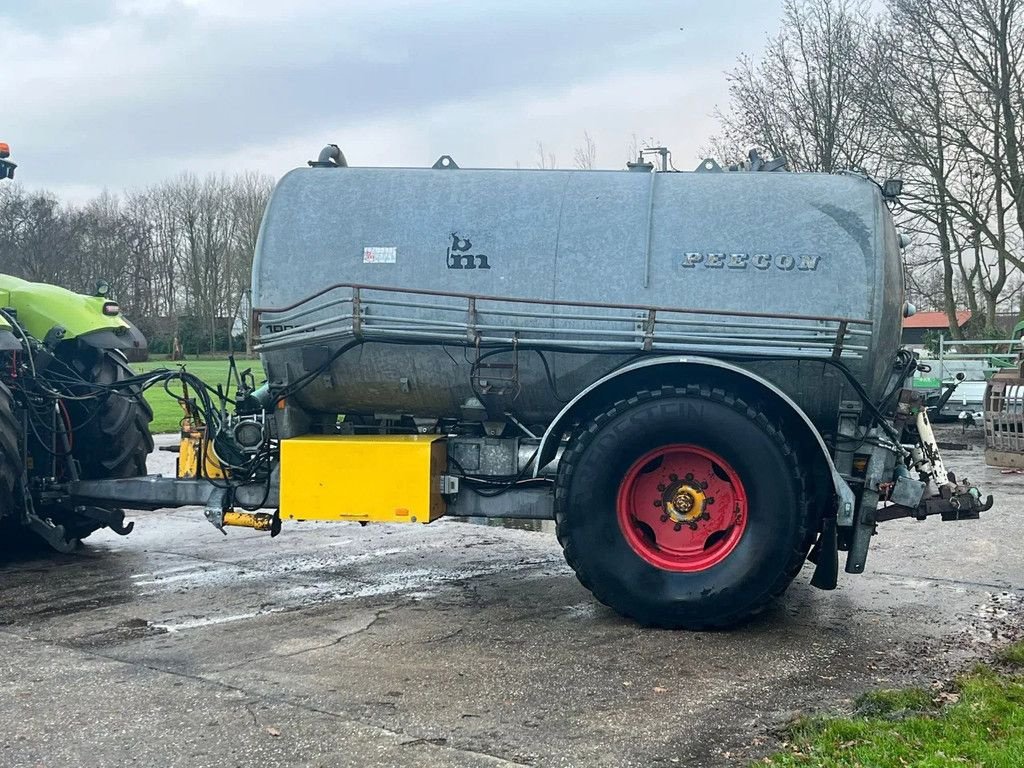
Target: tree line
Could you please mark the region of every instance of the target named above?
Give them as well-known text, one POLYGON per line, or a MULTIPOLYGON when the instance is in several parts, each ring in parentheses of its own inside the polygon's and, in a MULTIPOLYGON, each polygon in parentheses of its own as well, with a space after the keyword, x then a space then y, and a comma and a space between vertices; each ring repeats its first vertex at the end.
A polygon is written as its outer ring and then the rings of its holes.
POLYGON ((790 170, 832 172, 859 170, 876 179, 903 178, 905 187, 897 213, 898 225, 913 236, 907 260, 908 288, 919 304, 947 313, 952 335, 960 336, 954 312, 967 307, 980 321, 974 331, 989 338, 1007 335, 996 323, 1000 315, 1023 317, 1024 233, 1024 3, 1014 0, 886 0, 878 9, 864 0, 786 0, 780 32, 770 37, 762 56, 743 56, 729 74, 730 104, 717 113, 722 128, 707 150, 730 161, 741 160, 748 146, 787 159, 790 170))
POLYGON ((213 175, 201 178, 191 174, 119 196, 106 192, 82 204, 70 204, 45 191, 28 191, 14 184, 0 185, 0 271, 30 280, 61 285, 80 292, 92 293, 98 280, 105 280, 125 315, 135 320, 149 339, 153 351, 169 353, 176 339, 190 354, 246 344, 251 263, 262 216, 273 185, 272 177, 249 171, 233 176, 213 175))

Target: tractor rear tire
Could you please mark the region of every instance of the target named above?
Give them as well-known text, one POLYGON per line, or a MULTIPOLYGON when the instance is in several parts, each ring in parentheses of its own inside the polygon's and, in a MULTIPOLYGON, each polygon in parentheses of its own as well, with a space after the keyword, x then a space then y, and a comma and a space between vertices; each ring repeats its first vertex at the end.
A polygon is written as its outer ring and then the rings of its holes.
POLYGON ((760 409, 721 389, 697 384, 638 392, 580 425, 560 462, 556 488, 556 531, 568 564, 599 601, 643 625, 674 629, 710 629, 734 626, 762 611, 786 589, 805 561, 813 521, 798 457, 779 427, 760 409))
MULTIPOLYGON (((79 461, 82 479, 106 479, 127 478, 145 475, 147 457, 154 447, 154 441, 149 429, 153 414, 139 387, 130 387, 94 400, 66 401, 74 431, 72 454, 79 461)), ((79 357, 74 363, 80 375, 89 383, 108 385, 135 376, 122 354, 114 350, 87 350, 84 357, 79 357)))
MULTIPOLYGON (((73 428, 72 454, 79 464, 81 478, 86 480, 129 478, 146 475, 147 456, 155 446, 149 427, 153 414, 139 387, 129 387, 95 399, 65 401, 73 428)), ((134 374, 123 355, 115 350, 96 350, 84 348, 69 362, 88 383, 108 385, 131 378, 134 374)), ((70 536, 82 540, 103 526, 94 520, 75 515, 64 518, 63 523, 70 536)), ((94 389, 80 386, 78 394, 93 393, 94 389)))
POLYGON ((6 386, 0 382, 0 531, 6 531, 18 525, 22 506, 19 496, 20 483, 23 472, 23 461, 21 453, 20 424, 14 412, 13 394, 6 386))

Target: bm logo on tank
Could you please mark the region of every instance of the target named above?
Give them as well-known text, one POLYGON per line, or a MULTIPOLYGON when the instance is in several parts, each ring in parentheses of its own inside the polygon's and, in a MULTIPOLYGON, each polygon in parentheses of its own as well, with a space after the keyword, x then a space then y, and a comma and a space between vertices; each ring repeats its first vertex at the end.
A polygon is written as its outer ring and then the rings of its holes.
POLYGON ((452 232, 451 237, 452 243, 447 250, 446 261, 448 269, 470 270, 477 269, 490 269, 487 255, 473 252, 473 245, 469 239, 460 237, 458 233, 452 232))
POLYGON ((821 259, 819 255, 798 255, 762 253, 688 252, 683 254, 680 266, 684 268, 722 268, 732 270, 751 270, 766 271, 771 270, 809 272, 817 270, 821 259))

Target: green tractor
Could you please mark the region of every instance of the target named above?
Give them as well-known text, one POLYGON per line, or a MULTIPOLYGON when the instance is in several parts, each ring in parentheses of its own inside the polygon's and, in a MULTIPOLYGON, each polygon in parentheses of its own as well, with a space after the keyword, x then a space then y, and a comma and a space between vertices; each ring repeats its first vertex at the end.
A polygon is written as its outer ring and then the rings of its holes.
MULTIPOLYGON (((153 413, 141 395, 141 385, 131 385, 134 375, 128 365, 124 350, 145 347, 145 339, 120 313, 119 305, 107 296, 107 285, 100 280, 95 295, 86 296, 58 287, 0 274, 0 543, 16 538, 24 531, 34 532, 60 551, 71 551, 80 540, 103 526, 127 534, 122 510, 80 505, 57 494, 40 493, 36 485, 54 480, 101 479, 133 477, 146 474, 146 459, 154 444, 148 428, 153 413)), ((0 144, 0 177, 12 178, 14 164, 7 161, 7 146, 0 144)))

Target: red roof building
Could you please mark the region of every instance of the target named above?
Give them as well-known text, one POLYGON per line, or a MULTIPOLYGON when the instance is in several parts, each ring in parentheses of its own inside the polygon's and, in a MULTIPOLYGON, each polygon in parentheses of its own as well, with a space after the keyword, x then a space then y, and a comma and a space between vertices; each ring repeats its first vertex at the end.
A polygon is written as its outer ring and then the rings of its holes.
MULTIPOLYGON (((949 322, 946 312, 919 312, 908 318, 903 318, 903 329, 909 328, 933 330, 944 330, 949 328, 949 322)), ((957 326, 962 328, 971 318, 972 314, 970 310, 961 310, 956 312, 957 326)))
MULTIPOLYGON (((925 345, 925 336, 929 333, 939 333, 949 336, 949 322, 945 312, 919 312, 912 316, 903 319, 902 344, 916 347, 925 345)), ((961 328, 970 321, 972 314, 970 310, 961 310, 956 312, 957 325, 961 328)))

